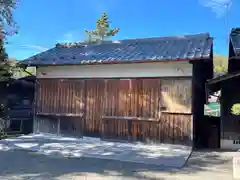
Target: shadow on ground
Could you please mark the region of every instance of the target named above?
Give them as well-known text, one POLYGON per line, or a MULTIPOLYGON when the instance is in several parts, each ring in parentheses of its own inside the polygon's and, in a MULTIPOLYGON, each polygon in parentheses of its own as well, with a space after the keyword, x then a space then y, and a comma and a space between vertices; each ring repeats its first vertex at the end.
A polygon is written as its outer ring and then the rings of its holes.
POLYGON ((219 151, 204 150, 202 151, 193 151, 188 161, 184 167, 179 169, 172 169, 171 172, 174 173, 174 172, 183 174, 191 174, 205 172, 205 171, 217 173, 231 172, 232 168, 232 159, 236 152, 229 152, 218 150, 219 151))
POLYGON ((91 180, 98 179, 115 179, 113 180, 122 179, 136 179, 141 180, 145 179, 152 180, 163 180, 170 176, 178 176, 182 174, 193 175, 203 171, 224 172, 229 169, 229 164, 231 161, 231 153, 215 152, 206 151, 198 152, 193 152, 192 157, 184 168, 178 169, 164 168, 160 166, 148 165, 133 163, 127 163, 111 160, 105 160, 89 158, 73 158, 53 157, 35 153, 17 150, 1 151, 0 154, 0 160, 5 163, 0 163, 0 179, 14 179, 15 176, 19 179, 62 179, 67 180, 76 177, 83 179, 86 177, 91 180))

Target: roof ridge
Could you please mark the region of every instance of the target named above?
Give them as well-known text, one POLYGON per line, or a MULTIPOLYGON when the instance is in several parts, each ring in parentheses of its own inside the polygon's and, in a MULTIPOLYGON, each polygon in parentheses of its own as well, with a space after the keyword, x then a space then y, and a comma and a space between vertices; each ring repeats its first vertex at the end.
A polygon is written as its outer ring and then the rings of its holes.
POLYGON ((191 34, 179 36, 171 36, 159 37, 161 36, 153 37, 133 38, 131 39, 113 40, 99 41, 92 43, 80 42, 82 41, 76 42, 62 43, 58 43, 54 46, 57 48, 63 48, 80 47, 85 47, 89 45, 109 44, 115 44, 129 42, 127 43, 135 42, 133 43, 140 42, 147 42, 153 40, 151 41, 169 40, 180 40, 184 39, 189 40, 193 38, 201 38, 205 37, 207 38, 211 38, 209 33, 198 33, 196 34, 191 34))
POLYGON ((188 34, 180 36, 163 36, 165 37, 160 36, 145 38, 140 38, 124 39, 119 41, 137 40, 146 40, 144 39, 148 40, 152 40, 150 39, 154 40, 154 39, 158 40, 173 39, 189 38, 204 37, 204 36, 209 37, 210 37, 210 34, 208 33, 199 33, 195 34, 188 34))

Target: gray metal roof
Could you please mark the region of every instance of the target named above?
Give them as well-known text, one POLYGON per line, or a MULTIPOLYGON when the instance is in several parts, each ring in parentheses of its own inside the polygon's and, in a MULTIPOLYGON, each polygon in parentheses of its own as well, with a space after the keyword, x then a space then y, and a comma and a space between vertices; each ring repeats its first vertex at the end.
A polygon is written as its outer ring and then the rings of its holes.
POLYGON ((234 52, 236 56, 240 56, 240 28, 233 28, 230 35, 230 40, 232 43, 234 52))
POLYGON ((149 38, 139 39, 132 39, 116 41, 109 41, 103 42, 96 44, 73 43, 69 43, 57 44, 55 47, 31 57, 21 62, 21 64, 34 66, 41 65, 63 65, 84 64, 107 63, 127 62, 136 61, 154 61, 181 60, 188 59, 190 60, 206 58, 209 58, 212 51, 212 46, 213 40, 207 32, 202 34, 190 35, 186 36, 176 37, 149 38))

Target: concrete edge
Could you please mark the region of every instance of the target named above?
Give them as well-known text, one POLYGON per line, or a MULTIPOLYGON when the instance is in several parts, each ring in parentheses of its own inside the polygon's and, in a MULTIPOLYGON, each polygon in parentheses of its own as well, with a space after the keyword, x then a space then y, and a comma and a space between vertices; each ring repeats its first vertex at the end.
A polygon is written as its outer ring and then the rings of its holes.
POLYGON ((189 160, 192 156, 193 151, 194 151, 192 147, 191 151, 184 164, 179 168, 177 169, 182 169, 183 168, 187 165, 189 160))

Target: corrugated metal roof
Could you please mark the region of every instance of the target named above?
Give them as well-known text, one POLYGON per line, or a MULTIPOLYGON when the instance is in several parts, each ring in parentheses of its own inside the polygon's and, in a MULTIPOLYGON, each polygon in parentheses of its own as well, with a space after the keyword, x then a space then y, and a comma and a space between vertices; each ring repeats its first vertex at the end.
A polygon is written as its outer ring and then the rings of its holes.
POLYGON ((72 43, 58 44, 53 48, 29 58, 21 62, 22 64, 29 65, 61 65, 82 64, 105 63, 117 62, 146 61, 161 61, 183 59, 194 59, 209 58, 212 48, 212 39, 207 32, 202 34, 190 35, 186 36, 176 37, 149 38, 139 39, 132 39, 116 41, 108 41, 97 44, 72 43))
POLYGON ((236 55, 236 56, 240 56, 240 28, 233 28, 230 35, 230 39, 232 43, 234 51, 236 55))

